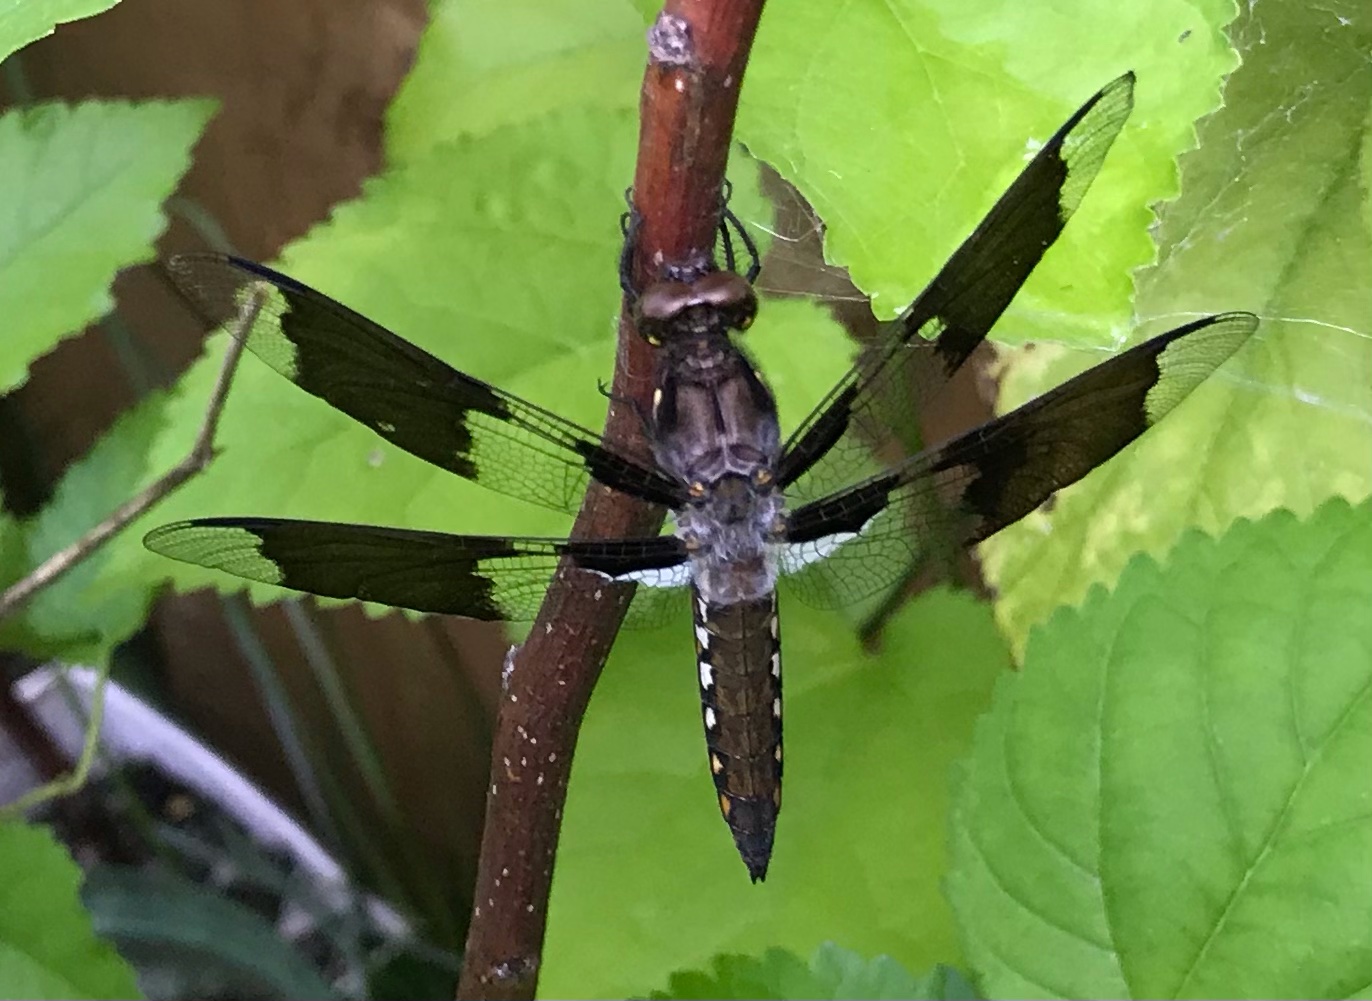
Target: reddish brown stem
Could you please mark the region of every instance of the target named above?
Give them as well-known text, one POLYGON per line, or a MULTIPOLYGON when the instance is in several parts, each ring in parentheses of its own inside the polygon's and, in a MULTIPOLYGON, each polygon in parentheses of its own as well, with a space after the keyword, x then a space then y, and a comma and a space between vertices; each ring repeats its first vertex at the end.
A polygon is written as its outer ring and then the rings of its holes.
POLYGON ((641 94, 641 131, 633 199, 641 215, 634 275, 640 284, 659 275, 667 263, 693 268, 711 257, 725 172, 743 75, 764 0, 672 0, 666 4, 649 34, 650 57, 641 94))
MULTIPOLYGON (((513 660, 497 723, 475 900, 457 998, 533 999, 540 966, 552 872, 573 751, 584 711, 627 608, 627 601, 611 599, 592 575, 565 568, 558 573, 527 640, 513 660)), ((672 266, 696 269, 711 257, 740 84, 764 0, 669 0, 649 34, 649 60, 641 94, 641 130, 633 199, 639 215, 633 275, 639 287, 672 266)), ((655 534, 662 523, 663 511, 593 485, 576 521, 573 534, 581 538, 655 534)), ((647 412, 654 382, 652 351, 637 335, 627 314, 622 315, 612 397, 647 412)), ((641 455, 647 453, 635 407, 612 403, 604 430, 608 441, 641 455)))

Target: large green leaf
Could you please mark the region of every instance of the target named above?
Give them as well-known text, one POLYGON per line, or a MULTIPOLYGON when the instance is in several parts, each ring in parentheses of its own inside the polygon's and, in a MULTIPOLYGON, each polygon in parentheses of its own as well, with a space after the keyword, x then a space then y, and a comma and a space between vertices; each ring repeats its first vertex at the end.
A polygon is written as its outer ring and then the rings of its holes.
POLYGON ((790 603, 782 608, 785 661, 786 780, 774 859, 764 884, 751 885, 717 807, 705 759, 695 668, 685 619, 670 633, 623 633, 592 701, 577 753, 562 836, 539 992, 546 997, 623 997, 663 980, 666 971, 704 964, 720 952, 759 952, 776 945, 805 955, 829 938, 866 954, 888 953, 909 970, 958 960, 949 914, 939 890, 944 868, 949 767, 966 749, 972 725, 1007 659, 986 607, 942 590, 925 596, 890 629, 880 656, 864 657, 843 620, 790 603))
MULTIPOLYGON (((981 547, 987 572, 999 590, 998 615, 1017 643, 1057 605, 1078 602, 1093 582, 1111 580, 1135 551, 1163 552, 1189 524, 1218 530, 1237 516, 1256 516, 1281 505, 1307 513, 1328 496, 1364 497, 1372 487, 1372 243, 1363 154, 1372 89, 1372 15, 1362 3, 1319 9, 1300 4, 1249 7, 1234 29, 1247 61, 1230 80, 1224 109, 1200 125, 1200 147, 1183 160, 1183 194, 1161 216, 1159 264, 1139 274, 1137 310, 1153 332, 1205 312, 1241 307, 1261 314, 1263 325, 1253 342, 1173 415, 1118 458, 1060 496, 1051 513, 1031 517, 981 547)), ((1008 403, 1033 395, 1098 359, 1038 352, 1016 358, 1007 390, 1008 403)))
POLYGON ((153 257, 152 243, 166 224, 160 208, 188 164, 190 150, 214 107, 207 101, 144 102, 88 102, 80 105, 44 104, 0 114, 0 185, 7 207, 0 230, 0 315, 5 317, 4 337, 0 337, 0 393, 24 381, 29 362, 110 310, 110 284, 118 268, 153 257))
POLYGON ((1235 64, 1219 26, 1233 14, 1226 4, 1208 12, 1182 0, 1161 0, 1126 6, 1102 3, 1026 4, 1008 0, 971 4, 953 0, 855 0, 845 3, 788 3, 767 8, 743 93, 738 133, 753 154, 772 164, 803 191, 826 225, 826 254, 849 268, 857 284, 871 294, 878 315, 893 316, 914 297, 1022 168, 1027 157, 1087 96, 1127 68, 1139 73, 1135 113, 1086 202, 995 333, 998 339, 1045 339, 1100 344, 1129 314, 1127 269, 1150 260, 1148 203, 1175 192, 1175 154, 1193 144, 1192 120, 1216 105, 1219 75, 1235 64))
POLYGON ((77 896, 82 874, 63 848, 55 842, 44 828, 13 822, 0 823, 0 869, 6 874, 0 881, 0 996, 15 998, 132 998, 140 996, 131 971, 110 945, 94 936, 90 919, 77 896))
POLYGON ((991 997, 1367 997, 1372 977, 1372 885, 1367 871, 1372 848, 1372 580, 1372 503, 1355 508, 1336 500, 1302 523, 1289 512, 1238 524, 1219 541, 1188 533, 1163 567, 1143 557, 1132 562, 1112 595, 1095 589, 1080 610, 1062 610, 1031 637, 1023 671, 1001 681, 992 712, 977 727, 976 747, 957 798, 950 890, 970 961, 991 997))
MULTIPOLYGON (((1121 327, 1128 313, 1127 269, 1150 259, 1147 203, 1175 193, 1174 155, 1192 143, 1191 122, 1216 104, 1219 74, 1235 65, 1220 26, 1234 14, 1233 4, 1156 0, 1127 9, 1083 0, 1050 8, 1012 3, 965 4, 939 0, 860 1, 841 5, 798 0, 770 10, 761 25, 742 95, 738 137, 808 195, 827 225, 829 256, 846 265, 889 315, 909 301, 1022 165, 1023 157, 1093 90, 1129 66, 1143 76, 1134 123, 1072 229, 1071 248, 1053 253, 999 336, 1102 342, 1108 327, 1121 327), (1066 45, 1088 56, 1070 63, 1059 58, 1066 45)), ((390 114, 388 150, 393 162, 406 162, 448 139, 476 136, 573 106, 633 111, 645 62, 644 24, 656 5, 613 0, 493 3, 488 0, 442 0, 436 4, 415 65, 390 114)))

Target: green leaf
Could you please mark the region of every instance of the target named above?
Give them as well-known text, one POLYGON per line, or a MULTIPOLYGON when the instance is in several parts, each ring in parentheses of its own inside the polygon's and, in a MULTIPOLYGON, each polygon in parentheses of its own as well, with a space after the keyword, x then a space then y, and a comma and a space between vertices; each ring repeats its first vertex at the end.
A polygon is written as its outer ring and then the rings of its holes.
POLYGON ((118 268, 153 257, 152 242, 166 225, 160 207, 188 165, 190 149, 213 110, 211 101, 142 102, 88 102, 80 105, 44 104, 0 114, 0 188, 13 208, 0 231, 0 314, 6 318, 5 336, 0 339, 0 393, 25 381, 28 363, 109 310, 111 281, 118 268))
MULTIPOLYGON (((142 626, 162 562, 141 548, 139 533, 125 530, 0 625, 0 645, 24 650, 33 657, 60 656, 70 661, 101 662, 111 647, 142 626)), ((165 425, 170 394, 154 393, 123 415, 88 454, 68 469, 50 501, 35 519, 12 526, 9 544, 0 548, 0 587, 14 582, 87 532, 170 467, 153 467, 148 454, 165 425)))
POLYGON ((653 999, 684 999, 707 998, 732 999, 779 999, 789 997, 822 997, 819 993, 791 993, 792 989, 806 985, 813 987, 811 972, 801 958, 788 950, 774 948, 766 950, 760 957, 731 954, 718 955, 712 959, 708 970, 681 971, 670 975, 668 991, 649 994, 653 999))
POLYGON ((125 952, 152 967, 163 966, 192 971, 192 984, 208 982, 221 986, 227 996, 258 996, 329 999, 339 996, 305 957, 292 948, 263 916, 213 890, 161 871, 102 865, 90 873, 84 895, 99 932, 119 942, 125 952))
POLYGON ((663 999, 711 998, 730 999, 768 998, 899 999, 938 999, 970 996, 962 992, 949 993, 946 988, 966 984, 955 972, 939 967, 923 980, 916 979, 888 956, 869 960, 829 942, 823 944, 807 965, 795 954, 783 949, 769 949, 758 958, 727 954, 714 957, 709 971, 691 971, 672 974, 668 992, 654 992, 650 997, 663 999))
POLYGON ((0 996, 15 998, 131 998, 140 996, 131 970, 110 945, 97 937, 77 894, 82 872, 44 828, 13 822, 0 823, 0 870, 6 874, 0 882, 0 996))
POLYGON ((803 192, 826 225, 826 255, 847 267, 881 316, 893 316, 912 300, 1020 171, 1028 155, 1100 86, 1130 67, 1139 73, 1135 113, 1081 210, 997 327, 996 338, 1102 343, 1129 316, 1128 270, 1151 259, 1148 204, 1176 192, 1174 156, 1193 142, 1192 121, 1217 104, 1218 77, 1235 63, 1220 27, 1233 13, 1225 3, 1208 13, 1183 0, 1159 0, 1125 7, 1102 3, 1026 4, 1008 0, 973 4, 937 0, 856 0, 844 4, 800 3, 767 8, 742 93, 738 134, 754 155, 773 165, 803 192))
POLYGON ((968 986, 960 976, 944 967, 937 967, 923 979, 917 979, 889 956, 880 956, 869 960, 854 952, 827 942, 819 948, 810 963, 814 983, 802 993, 791 992, 788 996, 842 999, 938 999, 967 996, 961 991, 949 992, 947 988, 968 986))
POLYGON ((684 966, 706 964, 718 953, 759 952, 775 946, 806 954, 830 938, 867 955, 888 954, 909 970, 959 958, 950 917, 939 889, 945 863, 948 769, 968 745, 972 725, 1007 659, 986 608, 964 596, 938 590, 923 597, 892 625, 880 656, 864 656, 842 618, 784 602, 786 779, 773 862, 765 883, 752 886, 719 813, 708 773, 688 624, 683 618, 672 632, 623 632, 593 698, 580 740, 562 833, 540 988, 543 996, 623 997, 684 966))
POLYGON ((118 0, 14 0, 0 7, 0 61, 19 49, 40 38, 52 33, 56 25, 96 15, 113 7, 118 0))
POLYGON ((624 0, 541 0, 537 3, 493 2, 489 0, 438 0, 433 6, 414 65, 388 114, 387 149, 392 163, 409 162, 446 140, 485 135, 502 126, 530 123, 542 116, 576 107, 628 113, 638 108, 638 85, 646 62, 645 18, 624 0))
POLYGON ((957 796, 949 890, 971 962, 990 997, 1365 997, 1372 977, 1372 904, 1367 868, 1372 842, 1372 615, 1372 506, 1333 501, 1302 522, 1288 511, 1236 525, 1218 541, 1189 532, 1162 567, 1144 557, 1130 563, 1113 594, 1095 589, 1080 610, 1062 610, 1031 637, 1023 670, 1001 681, 992 712, 978 725, 974 752, 957 796))
MULTIPOLYGON (((981 546, 984 568, 999 591, 998 616, 1017 644, 1057 606, 1079 602, 1092 583, 1112 580, 1135 551, 1162 554, 1189 525, 1219 531, 1236 517, 1256 517, 1280 505, 1307 513, 1331 495, 1357 500, 1372 491, 1372 281, 1372 236, 1366 223, 1369 199, 1362 176, 1372 82, 1364 56, 1372 47, 1372 22, 1361 5, 1346 3, 1323 9, 1296 4, 1247 9, 1234 29, 1246 62, 1228 83, 1225 107, 1200 125, 1200 147, 1182 160, 1183 194, 1161 216, 1159 264, 1138 276, 1138 310, 1152 334, 1203 313, 1239 308, 1259 313, 1263 324, 1252 343, 1158 427, 1079 485, 1059 494, 1051 514, 1032 516, 981 546)), ((1016 358, 1006 389, 1007 406, 1053 386, 1100 357, 1073 356, 1052 365, 1049 351, 1016 358)))

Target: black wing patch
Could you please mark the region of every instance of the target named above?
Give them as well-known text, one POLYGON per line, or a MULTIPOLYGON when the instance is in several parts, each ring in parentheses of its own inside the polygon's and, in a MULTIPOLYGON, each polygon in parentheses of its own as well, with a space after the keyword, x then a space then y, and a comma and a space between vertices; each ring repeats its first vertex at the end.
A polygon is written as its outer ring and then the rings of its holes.
POLYGON ((684 582, 687 559, 683 544, 673 536, 587 541, 469 536, 363 525, 268 518, 233 517, 200 519, 163 525, 145 536, 144 546, 159 554, 247 579, 326 597, 358 599, 421 612, 449 614, 490 621, 519 621, 533 619, 561 558, 567 556, 580 567, 620 579, 606 581, 606 588, 625 588, 635 581, 684 582))
POLYGON ((411 454, 489 488, 560 511, 576 512, 591 478, 638 498, 674 507, 684 500, 680 486, 657 470, 606 448, 598 435, 537 406, 465 374, 332 299, 284 275, 252 262, 222 255, 198 254, 173 257, 166 266, 169 276, 206 322, 217 325, 240 313, 258 295, 261 309, 246 333, 246 346, 280 374, 411 454))
POLYGON ((779 483, 797 501, 814 500, 878 469, 873 449, 892 438, 892 430, 912 427, 917 401, 925 402, 940 390, 984 339, 1077 208, 1132 109, 1134 76, 1129 72, 1108 84, 1088 101, 1048 141, 905 313, 889 324, 880 339, 839 382, 788 441, 779 469, 779 483), (915 365, 917 356, 933 354, 933 364, 915 365))
POLYGON ((1085 372, 1003 416, 834 495, 800 507, 790 515, 783 571, 795 574, 787 580, 803 601, 823 608, 842 605, 881 593, 904 575, 913 561, 931 557, 930 546, 976 544, 1030 513, 1055 492, 1075 482, 1119 452, 1168 413, 1247 341, 1257 328, 1258 318, 1246 312, 1211 316, 1150 339, 1085 372))

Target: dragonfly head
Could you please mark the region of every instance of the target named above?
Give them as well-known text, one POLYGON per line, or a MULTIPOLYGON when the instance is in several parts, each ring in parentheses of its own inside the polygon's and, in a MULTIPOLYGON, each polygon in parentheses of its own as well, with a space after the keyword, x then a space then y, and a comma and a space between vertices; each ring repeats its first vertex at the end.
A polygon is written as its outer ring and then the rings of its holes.
POLYGON ((745 331, 755 318, 758 306, 755 292, 746 278, 729 271, 713 271, 690 282, 664 280, 649 285, 634 303, 634 319, 640 334, 655 346, 674 340, 714 335, 725 335, 732 331, 745 331))

